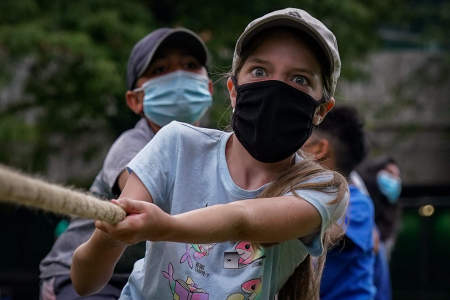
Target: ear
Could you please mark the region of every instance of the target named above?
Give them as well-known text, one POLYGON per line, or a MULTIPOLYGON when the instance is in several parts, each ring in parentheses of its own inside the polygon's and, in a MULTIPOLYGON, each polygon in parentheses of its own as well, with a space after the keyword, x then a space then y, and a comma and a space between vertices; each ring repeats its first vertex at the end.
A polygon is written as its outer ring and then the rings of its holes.
POLYGON ((317 126, 318 125, 322 122, 328 112, 333 108, 335 104, 335 100, 332 96, 329 100, 322 104, 316 109, 313 119, 313 124, 317 126))
POLYGON ((236 104, 236 99, 237 95, 236 90, 234 86, 233 81, 232 81, 230 76, 227 80, 227 87, 229 94, 232 108, 234 109, 236 104))
POLYGON ((320 139, 317 144, 318 144, 316 155, 315 155, 317 160, 320 160, 318 161, 325 159, 329 156, 330 150, 330 145, 328 140, 326 139, 320 139))
POLYGON ((301 149, 313 155, 316 160, 320 161, 325 159, 329 156, 330 146, 330 145, 327 139, 323 138, 314 137, 310 137, 311 141, 309 142, 307 141, 301 149))
POLYGON ((140 94, 143 94, 139 92, 135 92, 128 90, 130 91, 127 91, 125 96, 127 104, 127 105, 133 112, 137 114, 141 114, 143 111, 143 95, 140 94))
POLYGON ((213 95, 214 90, 212 81, 210 79, 208 83, 208 88, 211 95, 213 95))

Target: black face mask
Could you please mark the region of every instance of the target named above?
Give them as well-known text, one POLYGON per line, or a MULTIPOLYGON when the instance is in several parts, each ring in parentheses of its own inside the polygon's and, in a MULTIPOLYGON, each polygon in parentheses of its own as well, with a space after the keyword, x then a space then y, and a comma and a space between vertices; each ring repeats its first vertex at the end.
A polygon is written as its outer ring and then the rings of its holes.
POLYGON ((319 102, 309 95, 281 81, 271 80, 249 83, 238 86, 235 78, 232 78, 237 92, 236 104, 232 120, 232 127, 237 138, 245 148, 256 160, 268 163, 280 161, 287 158, 298 150, 311 135, 313 118, 316 108, 326 100, 322 98, 319 102))

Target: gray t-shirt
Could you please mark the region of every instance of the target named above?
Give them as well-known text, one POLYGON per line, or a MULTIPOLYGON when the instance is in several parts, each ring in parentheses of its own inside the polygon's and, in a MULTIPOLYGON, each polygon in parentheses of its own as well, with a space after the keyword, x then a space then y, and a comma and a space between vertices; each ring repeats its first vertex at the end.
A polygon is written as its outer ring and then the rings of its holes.
MULTIPOLYGON (((338 192, 333 188, 325 188, 321 190, 303 189, 296 191, 299 196, 313 205, 319 211, 322 221, 321 230, 307 239, 294 239, 264 248, 248 241, 240 241, 205 244, 190 244, 167 242, 147 242, 146 257, 136 262, 127 284, 122 291, 120 300, 181 299, 216 300, 255 299, 273 299, 275 295, 302 261, 309 254, 316 256, 321 254, 323 249, 322 238, 324 231, 334 222, 343 215, 348 199, 348 192, 344 199, 337 203, 333 202, 338 192)), ((257 197, 266 185, 254 190, 244 190, 234 182, 229 172, 225 154, 226 143, 232 134, 211 129, 201 128, 178 122, 172 122, 163 128, 129 164, 128 168, 138 176, 151 195, 155 204, 168 213, 177 214, 208 206, 257 197)), ((330 171, 307 182, 329 181, 333 176, 330 171)), ((297 162, 303 158, 296 156, 297 162)))
MULTIPOLYGON (((118 190, 116 186, 118 177, 135 155, 153 138, 154 134, 148 125, 145 119, 141 119, 132 129, 128 130, 121 134, 111 147, 105 159, 102 169, 96 177, 89 191, 101 198, 107 199, 111 199, 118 196, 118 190)), ((95 227, 93 220, 74 218, 67 229, 55 242, 51 250, 44 259, 40 262, 40 279, 46 279, 61 275, 70 275, 70 268, 72 261, 72 256, 75 249, 89 238, 93 232, 95 227)), ((143 243, 128 248, 126 252, 118 263, 115 270, 116 276, 123 277, 128 276, 131 271, 134 262, 144 256, 145 246, 143 243)))

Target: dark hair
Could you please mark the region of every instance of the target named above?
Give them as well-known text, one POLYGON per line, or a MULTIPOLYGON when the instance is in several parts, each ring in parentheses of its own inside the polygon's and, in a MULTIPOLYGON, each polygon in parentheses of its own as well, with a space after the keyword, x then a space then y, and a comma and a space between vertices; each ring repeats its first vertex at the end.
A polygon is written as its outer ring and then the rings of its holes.
POLYGON ((340 172, 345 176, 348 176, 353 169, 363 161, 367 153, 367 144, 362 122, 356 109, 349 106, 339 106, 329 112, 324 120, 315 130, 317 130, 319 134, 324 134, 331 143, 335 154, 336 170, 340 172))
POLYGON ((360 171, 361 175, 370 175, 368 174, 375 176, 380 170, 384 169, 387 165, 392 164, 398 166, 398 164, 395 159, 389 156, 380 156, 367 161, 365 161, 363 165, 361 165, 360 171))

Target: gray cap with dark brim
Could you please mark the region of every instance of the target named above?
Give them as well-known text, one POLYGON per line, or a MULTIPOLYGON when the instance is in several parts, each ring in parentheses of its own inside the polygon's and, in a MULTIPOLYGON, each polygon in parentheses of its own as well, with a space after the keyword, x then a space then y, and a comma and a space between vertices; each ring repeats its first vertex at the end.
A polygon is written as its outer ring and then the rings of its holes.
POLYGON ((329 87, 332 96, 334 95, 341 68, 341 63, 339 55, 337 42, 334 35, 322 22, 315 18, 305 11, 297 8, 288 8, 280 10, 274 11, 254 20, 248 24, 244 31, 238 39, 235 49, 233 58, 232 71, 234 74, 240 62, 240 57, 242 50, 252 38, 258 33, 266 29, 283 26, 292 27, 301 31, 307 34, 314 39, 323 51, 327 60, 329 74, 326 74, 326 83, 329 87))
POLYGON ((136 81, 142 76, 150 64, 159 47, 164 43, 170 41, 172 45, 179 45, 180 49, 185 49, 195 57, 196 57, 200 63, 206 67, 208 60, 208 54, 207 47, 199 36, 193 32, 185 28, 161 28, 153 31, 139 41, 134 47, 129 58, 127 68, 127 89, 131 90, 135 88, 136 81))

